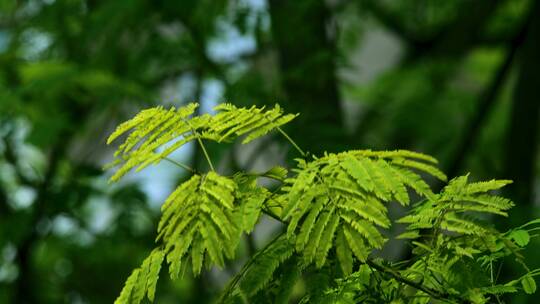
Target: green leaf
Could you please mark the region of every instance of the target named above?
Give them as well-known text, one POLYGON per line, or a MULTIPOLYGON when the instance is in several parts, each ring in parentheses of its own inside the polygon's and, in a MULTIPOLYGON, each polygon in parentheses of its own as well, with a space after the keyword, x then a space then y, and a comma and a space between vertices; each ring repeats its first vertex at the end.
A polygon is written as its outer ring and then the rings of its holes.
POLYGON ((414 230, 413 231, 409 231, 402 233, 395 238, 399 239, 415 239, 420 237, 420 233, 418 231, 414 230))
MULTIPOLYGON (((299 251, 303 250, 305 245, 308 241, 315 225, 316 220, 326 201, 324 198, 318 199, 309 212, 308 216, 306 217, 296 238, 296 249, 299 251)), ((319 235, 315 237, 320 237, 319 235)))
MULTIPOLYGON (((248 215, 250 224, 256 222, 258 208, 254 207, 247 211, 242 206, 238 206, 237 197, 242 197, 238 193, 238 186, 235 180, 228 177, 221 176, 214 172, 210 172, 205 175, 193 175, 190 179, 179 186, 167 199, 162 208, 162 217, 158 226, 158 241, 162 241, 164 245, 164 251, 170 264, 169 272, 172 278, 176 278, 185 264, 191 260, 193 275, 199 275, 203 266, 216 265, 221 268, 225 262, 224 257, 230 258, 234 257, 235 249, 240 240, 244 217, 242 211, 246 211, 248 215)), ((254 203, 248 200, 243 202, 254 203)))
POLYGON ((239 284, 242 291, 249 296, 253 295, 264 287, 272 278, 277 268, 289 258, 291 257, 294 251, 294 247, 290 244, 288 239, 284 236, 280 236, 272 242, 264 249, 256 254, 248 264, 248 268, 241 275, 239 279, 239 284))
POLYGON ((364 263, 366 261, 370 253, 370 251, 363 240, 362 236, 354 229, 346 227, 343 231, 349 247, 357 258, 364 263))
POLYGON ((156 285, 158 280, 159 274, 164 257, 162 250, 154 249, 149 256, 145 259, 140 267, 134 270, 127 280, 123 289, 119 297, 116 299, 115 304, 137 304, 141 302, 146 294, 150 301, 154 300, 156 285))
POLYGON ((287 176, 288 170, 283 167, 279 166, 275 166, 261 175, 283 181, 287 176))
POLYGON ((358 273, 357 271, 358 277, 358 283, 369 286, 371 274, 372 272, 371 268, 367 265, 366 264, 362 264, 359 268, 358 273))
POLYGON ((521 283, 524 291, 528 294, 532 294, 535 293, 536 289, 536 283, 533 277, 529 275, 525 275, 521 280, 521 283))
POLYGON ((373 190, 374 186, 373 182, 366 167, 354 157, 351 155, 346 155, 343 160, 340 164, 357 182, 360 185, 364 188, 369 191, 373 190))
POLYGON ((164 159, 173 152, 189 142, 198 139, 205 139, 219 142, 231 140, 243 135, 248 135, 242 142, 247 143, 293 120, 298 115, 292 114, 284 114, 278 104, 273 109, 265 111, 264 107, 238 108, 230 104, 221 104, 214 108, 218 113, 214 115, 205 114, 197 116, 193 114, 199 105, 195 102, 177 109, 173 107, 167 110, 160 106, 143 110, 131 119, 119 125, 106 142, 110 144, 124 134, 129 133, 126 139, 118 148, 114 155, 115 159, 109 167, 120 166, 111 178, 113 182, 117 181, 133 168, 140 170, 151 164, 157 163, 164 159))
POLYGON ((528 232, 524 230, 515 230, 510 233, 509 237, 516 242, 516 244, 522 247, 526 246, 529 242, 530 240, 530 236, 528 232))
POLYGON ((261 209, 266 198, 265 195, 261 195, 261 194, 254 191, 253 195, 251 197, 244 199, 241 206, 242 220, 242 228, 245 233, 250 233, 253 229, 258 220, 261 213, 261 209))
POLYGON ((428 164, 411 160, 407 159, 394 159, 393 162, 395 164, 410 168, 413 168, 422 171, 431 175, 437 178, 442 181, 447 181, 447 178, 445 174, 436 167, 428 164))
POLYGON ((152 253, 151 258, 150 268, 148 272, 147 287, 148 291, 147 292, 148 299, 152 302, 154 301, 156 287, 159 276, 159 274, 164 257, 164 253, 160 250, 156 250, 152 253))
POLYGON ((133 302, 135 302, 131 300, 133 290, 134 290, 137 283, 140 271, 139 267, 132 272, 132 273, 128 278, 119 296, 115 301, 114 304, 128 304, 133 302))
POLYGON ((471 194, 490 191, 499 189, 507 185, 512 183, 512 181, 510 180, 492 180, 488 181, 478 182, 468 184, 466 190, 467 193, 471 194))
POLYGON ((279 282, 279 287, 277 291, 274 303, 280 303, 285 304, 289 303, 289 299, 292 293, 295 284, 301 276, 301 270, 298 264, 297 259, 293 256, 282 265, 281 266, 281 274, 279 282))
POLYGON ((352 272, 353 266, 353 259, 351 250, 348 245, 344 232, 343 228, 338 230, 336 240, 336 254, 342 271, 344 275, 348 275, 352 272))

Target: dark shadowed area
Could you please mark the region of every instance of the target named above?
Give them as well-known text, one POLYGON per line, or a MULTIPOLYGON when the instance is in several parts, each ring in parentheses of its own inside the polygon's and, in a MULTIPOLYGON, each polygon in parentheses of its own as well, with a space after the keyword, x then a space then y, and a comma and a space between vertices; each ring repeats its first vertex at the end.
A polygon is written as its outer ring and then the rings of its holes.
MULTIPOLYGON (((402 0, 388 1, 366 0, 227 0, 113 0, 0 0, 0 303, 113 303, 130 273, 152 250, 162 202, 179 182, 186 180, 186 172, 166 161, 137 173, 131 172, 120 183, 108 184, 111 173, 102 169, 111 159, 115 147, 106 145, 106 138, 120 122, 127 120, 142 109, 158 105, 179 107, 195 100, 200 103, 199 113, 211 112, 216 103, 228 102, 240 106, 280 104, 286 112, 302 114, 284 128, 302 149, 316 155, 348 149, 408 149, 436 156, 441 169, 450 177, 470 172, 470 180, 514 179, 504 194, 517 203, 509 218, 492 223, 502 230, 539 217, 540 165, 538 161, 540 93, 540 0, 402 0)), ((213 269, 196 278, 189 275, 173 282, 163 273, 156 294, 156 303, 211 303, 246 259, 269 240, 280 227, 271 218, 262 218, 256 232, 245 239, 238 264, 231 263, 223 270, 213 269)), ((277 163, 292 163, 294 153, 281 137, 271 134, 248 145, 209 145, 209 152, 222 172, 251 169, 264 170, 277 163)), ((189 144, 170 156, 199 170, 208 169, 200 147, 189 144)), ((526 255, 530 268, 540 268, 540 241, 533 238, 526 255)), ((508 303, 538 303, 540 292, 507 299, 508 303)), ((396 259, 406 257, 409 250, 398 245, 388 248, 383 254, 396 259)), ((504 273, 513 274, 514 265, 503 265, 504 273)), ((433 181, 434 190, 444 186, 433 181)))

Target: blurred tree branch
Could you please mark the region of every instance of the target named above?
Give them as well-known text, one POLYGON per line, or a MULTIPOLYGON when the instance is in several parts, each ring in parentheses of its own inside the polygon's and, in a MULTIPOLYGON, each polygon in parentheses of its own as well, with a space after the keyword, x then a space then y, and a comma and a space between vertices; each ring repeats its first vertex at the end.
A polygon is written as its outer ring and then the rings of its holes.
POLYGON ((16 152, 13 146, 12 137, 12 130, 10 130, 6 136, 2 138, 4 146, 4 159, 13 167, 19 183, 26 186, 31 186, 31 187, 35 186, 35 183, 27 177, 24 174, 16 155, 16 152))
MULTIPOLYGON (((37 229, 38 224, 44 216, 50 215, 47 211, 49 201, 51 194, 51 186, 57 177, 60 162, 65 158, 66 152, 70 149, 73 137, 77 134, 77 129, 73 128, 66 128, 61 133, 56 142, 52 144, 47 157, 47 166, 44 171, 43 178, 38 184, 34 185, 36 196, 29 210, 26 233, 17 245, 17 251, 16 262, 19 268, 18 275, 15 283, 14 298, 16 303, 38 303, 39 299, 34 292, 29 292, 35 285, 35 271, 33 263, 33 257, 36 244, 41 237, 37 229)), ((71 105, 69 112, 71 120, 78 123, 83 126, 92 113, 92 108, 85 108, 75 100, 66 96, 67 104, 71 105)))
MULTIPOLYGON (((514 44, 522 29, 518 29, 513 36, 510 36, 511 30, 500 36, 483 36, 482 34, 485 26, 497 9, 504 1, 481 0, 477 1, 465 1, 459 10, 459 14, 452 20, 429 36, 423 36, 413 32, 395 15, 379 1, 369 0, 358 1, 378 20, 389 30, 403 39, 408 49, 408 53, 402 61, 400 66, 404 67, 415 64, 417 61, 432 58, 449 57, 460 58, 473 48, 485 43, 504 42, 508 39, 514 44)), ((369 129, 369 125, 376 120, 378 108, 368 108, 353 132, 352 137, 354 142, 362 142, 364 132, 369 129)), ((488 92, 493 89, 487 88, 483 95, 484 100, 489 99, 488 92)), ((492 85, 496 90, 499 85, 492 85)), ((452 75, 448 74, 447 80, 452 75)), ((393 142, 392 147, 397 145, 393 142)))
POLYGON ((524 19, 520 30, 512 40, 506 55, 498 68, 495 72, 491 80, 481 93, 478 99, 477 109, 463 130, 461 140, 458 144, 455 152, 447 167, 446 171, 449 176, 457 176, 461 167, 470 151, 474 148, 474 144, 481 132, 481 127, 489 115, 497 99, 499 93, 508 75, 515 57, 519 49, 522 45, 533 18, 533 14, 528 14, 524 19))
POLYGON ((16 282, 14 300, 15 303, 37 303, 38 301, 34 292, 30 292, 35 286, 35 275, 32 263, 35 244, 39 238, 37 227, 38 222, 45 213, 46 206, 49 194, 49 188, 55 177, 57 172, 59 162, 65 148, 65 142, 59 142, 51 150, 49 154, 48 161, 43 180, 37 187, 37 194, 30 210, 27 233, 17 246, 17 254, 16 261, 19 268, 18 275, 16 282))
MULTIPOLYGON (((538 99, 538 90, 540 83, 540 17, 540 0, 534 0, 530 13, 533 17, 524 42, 519 55, 519 70, 517 82, 514 91, 513 102, 510 117, 510 124, 507 135, 505 171, 505 176, 518 182, 514 183, 509 187, 510 195, 518 204, 529 205, 533 203, 534 178, 536 169, 536 162, 538 147, 538 135, 540 108, 540 103, 538 99)), ((524 213, 527 218, 533 215, 528 212, 524 213)))
POLYGON ((405 62, 411 62, 428 57, 452 56, 456 57, 462 55, 472 48, 482 43, 507 42, 507 40, 496 37, 483 37, 483 31, 486 25, 496 10, 505 1, 492 1, 488 0, 470 1, 464 1, 456 17, 430 35, 416 33, 407 27, 400 17, 384 6, 381 1, 369 0, 361 0, 360 4, 374 16, 384 27, 403 39, 409 50, 405 62))
POLYGON ((462 8, 459 9, 458 15, 454 21, 448 24, 438 31, 439 32, 417 47, 413 48, 408 56, 408 60, 414 61, 414 60, 428 56, 459 56, 465 53, 473 47, 477 45, 487 24, 499 5, 505 1, 477 0, 479 1, 465 1, 462 8))
POLYGON ((365 9, 374 16, 376 20, 382 24, 386 29, 395 34, 405 42, 409 46, 417 47, 424 44, 425 44, 426 37, 421 37, 416 33, 408 28, 408 27, 399 16, 395 14, 390 10, 389 11, 381 1, 371 0, 360 0, 359 4, 361 5, 361 8, 365 9))

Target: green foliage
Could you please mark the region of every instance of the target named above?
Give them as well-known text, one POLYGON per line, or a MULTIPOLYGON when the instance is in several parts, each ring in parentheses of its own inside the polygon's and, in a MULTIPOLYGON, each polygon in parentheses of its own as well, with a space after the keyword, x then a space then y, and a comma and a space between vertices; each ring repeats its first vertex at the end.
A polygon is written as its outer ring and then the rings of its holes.
POLYGON ((526 276, 522 278, 521 282, 523 289, 527 294, 531 294, 535 292, 537 287, 536 288, 536 283, 534 279, 530 275, 526 275, 526 276))
MULTIPOLYGON (((294 248, 290 244, 288 240, 285 236, 279 236, 265 248, 257 253, 228 287, 223 295, 223 300, 227 299, 227 301, 236 297, 251 297, 255 295, 265 287, 273 278, 280 265, 289 259, 294 262, 296 260, 292 256, 294 252, 294 248), (238 289, 233 288, 238 285, 238 289)), ((287 267, 287 273, 293 276, 297 271, 297 267, 287 267)), ((291 288, 294 282, 290 282, 287 284, 283 284, 283 287, 291 288)), ((287 277, 286 280, 294 279, 294 277, 287 277)), ((286 293, 286 291, 281 292, 286 293)))
POLYGON ((187 263, 187 259, 191 258, 193 273, 197 275, 201 270, 206 256, 210 263, 223 267, 224 263, 224 256, 232 258, 238 239, 237 214, 234 213, 234 194, 236 190, 236 185, 231 179, 217 175, 214 171, 203 176, 195 175, 176 189, 162 206, 162 216, 158 228, 158 241, 162 241, 164 245, 164 251, 167 255, 167 259, 171 266, 170 271, 173 278, 177 278, 183 264, 187 263))
POLYGON ((193 275, 199 275, 204 268, 223 267, 234 258, 243 233, 251 233, 263 213, 281 222, 285 231, 253 255, 238 274, 228 284, 219 301, 225 303, 288 303, 294 295, 302 303, 428 303, 432 301, 451 303, 488 303, 506 293, 518 292, 533 293, 537 289, 534 277, 540 274, 539 270, 529 271, 520 252, 530 241, 540 221, 534 220, 503 234, 483 221, 490 216, 505 216, 514 203, 493 193, 511 182, 506 180, 494 180, 483 182, 469 182, 467 175, 452 179, 440 193, 434 193, 427 182, 433 177, 446 182, 446 176, 436 167, 437 161, 430 156, 405 150, 387 151, 354 150, 317 157, 304 153, 279 127, 296 116, 282 112, 279 106, 265 112, 263 108, 237 108, 228 104, 216 106, 216 114, 194 115, 197 105, 191 104, 179 109, 154 108, 143 111, 130 120, 120 125, 110 137, 109 142, 132 130, 115 154, 116 160, 113 164, 122 164, 111 180, 116 181, 133 168, 141 169, 165 158, 173 151, 189 141, 197 140, 212 170, 206 173, 193 172, 191 178, 179 185, 163 204, 161 219, 158 225, 157 248, 128 279, 117 303, 140 303, 145 295, 152 301, 162 260, 168 261, 170 278, 177 279, 190 269, 193 275), (229 141, 246 134, 243 144, 276 129, 302 154, 290 174, 285 168, 275 167, 263 173, 239 172, 231 176, 220 175, 214 170, 202 140, 229 141), (405 231, 397 237, 409 240, 412 248, 412 259, 396 263, 374 258, 374 250, 382 249, 390 238, 387 230, 394 223, 406 224, 405 231), (523 265, 525 274, 514 281, 499 282, 494 270, 509 256, 523 265), (387 205, 391 201, 408 207, 413 199, 418 199, 408 214, 398 220, 390 218, 387 205), (259 177, 270 177, 281 183, 273 192, 257 184, 259 177), (294 294, 299 281, 307 285, 303 294, 294 294))
POLYGON ((409 224, 407 228, 409 237, 410 235, 419 236, 417 232, 421 229, 437 229, 441 228, 450 232, 483 237, 489 232, 487 228, 482 226, 478 221, 470 218, 470 213, 486 213, 507 216, 506 211, 512 207, 513 203, 509 200, 502 197, 487 194, 486 192, 490 190, 496 190, 511 182, 502 180, 467 184, 468 176, 461 176, 450 181, 440 194, 417 205, 411 214, 399 220, 399 222, 409 224))
POLYGON ((119 297, 115 302, 115 304, 128 303, 140 303, 146 295, 150 301, 154 301, 156 286, 159 274, 164 257, 164 253, 160 250, 157 249, 152 251, 150 255, 146 258, 140 267, 134 270, 127 280, 125 285, 119 297))
MULTIPOLYGON (((297 175, 287 180, 283 190, 287 202, 282 215, 283 219, 289 222, 287 232, 288 237, 296 236, 296 250, 303 253, 305 263, 309 265, 313 260, 318 268, 323 266, 336 234, 345 236, 338 239, 341 257, 353 254, 361 261, 365 261, 373 248, 381 249, 386 240, 376 227, 389 228, 390 222, 384 202, 395 200, 404 205, 409 204, 410 199, 406 187, 416 190, 419 195, 431 197, 433 194, 426 183, 413 169, 437 176, 443 180, 447 178, 433 164, 437 162, 428 156, 408 151, 387 151, 383 152, 363 151, 350 151, 337 154, 330 154, 307 163, 302 159, 298 159, 297 175)), ((344 257, 344 262, 341 266, 345 273, 349 273, 348 258, 344 257)))
POLYGON ((167 110, 160 106, 142 111, 132 119, 121 124, 108 138, 107 143, 109 144, 128 131, 132 131, 115 153, 116 160, 108 166, 122 165, 110 179, 116 181, 133 168, 137 167, 137 172, 152 164, 156 164, 173 152, 192 140, 210 140, 219 142, 228 141, 243 135, 247 135, 242 142, 247 143, 268 133, 293 119, 297 115, 289 114, 284 115, 281 109, 277 104, 273 109, 266 111, 262 108, 253 107, 249 109, 236 107, 230 104, 220 104, 213 109, 219 113, 213 116, 208 114, 192 117, 199 104, 193 103, 179 109, 172 108, 167 110), (163 148, 159 153, 158 148, 163 148))

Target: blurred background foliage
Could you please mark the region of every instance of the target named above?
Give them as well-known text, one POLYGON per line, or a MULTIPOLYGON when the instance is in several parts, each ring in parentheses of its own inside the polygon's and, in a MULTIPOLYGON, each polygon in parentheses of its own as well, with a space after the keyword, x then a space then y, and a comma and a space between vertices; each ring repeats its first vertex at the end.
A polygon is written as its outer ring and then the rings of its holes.
MULTIPOLYGON (((109 185, 101 166, 112 158, 104 140, 114 126, 143 108, 158 104, 179 106, 192 101, 201 101, 201 112, 209 112, 214 104, 226 101, 241 105, 280 103, 289 112, 301 112, 301 116, 287 129, 303 148, 314 153, 357 148, 386 149, 407 148, 436 156, 449 176, 471 172, 473 179, 508 178, 516 180, 507 193, 518 205, 508 221, 494 223, 502 229, 538 216, 538 149, 540 66, 540 0, 413 0, 331 0, 210 0, 188 1, 158 0, 0 0, 0 303, 111 303, 117 296, 126 277, 151 249, 161 201, 186 174, 165 163, 138 174, 132 174, 118 185, 109 185)), ((270 136, 247 146, 211 146, 211 153, 224 171, 268 168, 272 163, 287 162, 294 156, 277 137, 270 136)), ((230 264, 225 271, 213 271, 198 278, 187 277, 178 282, 169 282, 165 274, 160 281, 156 303, 203 303, 211 301, 240 264, 230 264)), ((280 228, 271 219, 264 219, 255 235, 248 237, 240 252, 241 262, 280 228)), ((205 166, 195 145, 176 152, 174 157, 204 170, 205 166)), ((531 267, 540 266, 538 241, 528 250, 531 267)), ((536 303, 534 296, 510 299, 510 303, 536 303)), ((391 256, 403 259, 405 249, 396 247, 391 256)))

